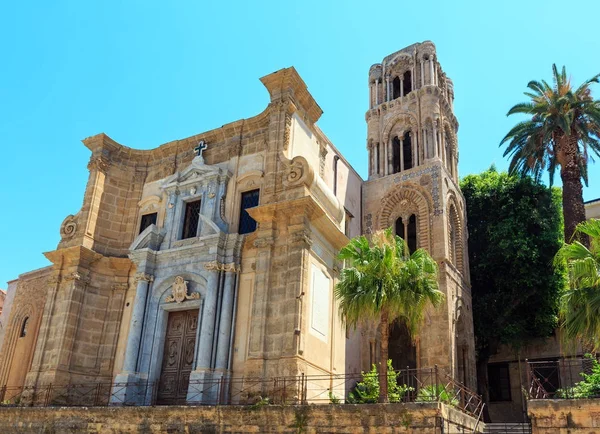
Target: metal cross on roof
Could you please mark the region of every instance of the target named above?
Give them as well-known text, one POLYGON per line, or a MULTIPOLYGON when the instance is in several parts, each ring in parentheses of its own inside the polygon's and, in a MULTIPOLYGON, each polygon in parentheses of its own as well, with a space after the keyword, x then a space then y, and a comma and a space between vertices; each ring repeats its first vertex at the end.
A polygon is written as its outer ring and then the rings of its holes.
POLYGON ((202 157, 202 152, 207 149, 207 145, 205 141, 203 140, 201 140, 198 144, 198 146, 194 148, 194 150, 197 156, 202 157))

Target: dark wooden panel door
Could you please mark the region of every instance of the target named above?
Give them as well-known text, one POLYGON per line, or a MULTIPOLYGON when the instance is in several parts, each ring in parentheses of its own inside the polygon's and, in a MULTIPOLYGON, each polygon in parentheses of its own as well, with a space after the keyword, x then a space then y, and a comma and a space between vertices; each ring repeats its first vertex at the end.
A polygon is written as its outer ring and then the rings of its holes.
POLYGON ((161 374, 158 387, 157 403, 164 405, 185 403, 193 362, 199 309, 185 311, 173 312, 169 313, 161 374))

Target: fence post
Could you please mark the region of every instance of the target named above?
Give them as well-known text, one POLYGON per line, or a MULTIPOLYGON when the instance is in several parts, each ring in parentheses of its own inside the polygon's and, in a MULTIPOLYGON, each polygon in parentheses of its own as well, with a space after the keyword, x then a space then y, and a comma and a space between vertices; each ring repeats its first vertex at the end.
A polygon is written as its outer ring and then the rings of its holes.
POLYGON ((435 391, 436 399, 440 400, 439 399, 440 397, 439 394, 439 388, 438 383, 439 385, 438 370, 438 365, 436 364, 434 365, 435 375, 435 391))
POLYGON ((531 369, 528 359, 526 357, 525 362, 526 366, 527 382, 527 394, 530 400, 532 398, 531 393, 532 384, 531 373, 530 371, 531 369))

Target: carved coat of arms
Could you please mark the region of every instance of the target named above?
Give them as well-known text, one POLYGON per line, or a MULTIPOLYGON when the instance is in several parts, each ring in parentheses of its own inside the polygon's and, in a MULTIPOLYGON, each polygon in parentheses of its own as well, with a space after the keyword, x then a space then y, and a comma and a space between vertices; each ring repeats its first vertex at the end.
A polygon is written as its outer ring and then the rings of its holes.
POLYGON ((188 296, 188 291, 187 282, 181 276, 177 276, 173 285, 172 286, 172 294, 165 299, 166 303, 173 302, 180 303, 187 299, 187 300, 194 299, 199 299, 200 297, 199 293, 193 293, 188 296))

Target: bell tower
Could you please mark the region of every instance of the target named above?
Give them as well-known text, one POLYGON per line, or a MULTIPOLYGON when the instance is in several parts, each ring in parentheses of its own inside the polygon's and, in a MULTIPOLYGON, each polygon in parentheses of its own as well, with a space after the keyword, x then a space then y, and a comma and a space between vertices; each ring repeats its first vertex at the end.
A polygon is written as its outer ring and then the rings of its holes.
MULTIPOLYGON (((458 183, 457 120, 453 112, 454 91, 452 82, 443 71, 437 57, 435 45, 429 41, 411 45, 384 58, 382 62, 372 66, 369 71, 369 109, 366 114, 367 128, 367 147, 369 155, 369 177, 363 188, 364 232, 371 233, 376 230, 393 227, 396 233, 406 240, 410 249, 425 248, 439 264, 439 286, 446 296, 445 301, 440 308, 428 311, 415 344, 411 343, 402 324, 395 324, 390 331, 390 355, 396 368, 437 366, 472 388, 476 385, 473 325, 467 248, 466 207, 458 183)), ((371 349, 368 355, 362 354, 363 366, 372 362, 377 337, 371 332, 369 344, 362 347, 371 349)))

